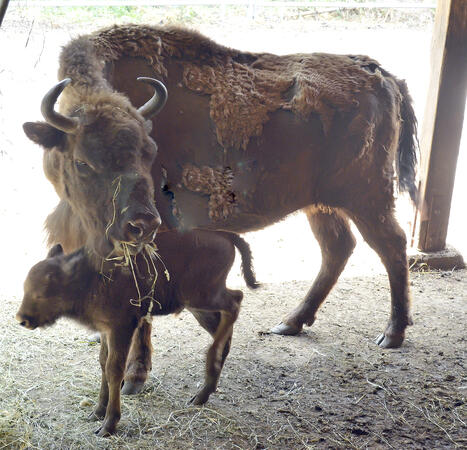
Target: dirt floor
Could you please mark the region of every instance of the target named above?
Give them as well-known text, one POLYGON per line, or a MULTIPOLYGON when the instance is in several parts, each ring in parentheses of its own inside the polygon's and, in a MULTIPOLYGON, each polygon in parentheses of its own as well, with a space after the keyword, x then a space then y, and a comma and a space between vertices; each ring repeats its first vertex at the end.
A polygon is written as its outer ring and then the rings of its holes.
MULTIPOLYGON (((411 274, 415 325, 409 329, 404 346, 398 350, 381 350, 372 341, 383 330, 389 314, 389 285, 380 261, 361 239, 344 273, 324 305, 314 326, 297 337, 281 337, 267 333, 302 298, 320 267, 319 249, 302 214, 297 214, 271 228, 245 236, 252 246, 257 274, 264 287, 254 293, 243 286, 237 261, 229 279, 229 287, 243 289, 246 297, 234 333, 233 347, 222 374, 218 391, 203 408, 186 405, 203 380, 204 354, 210 339, 189 314, 155 320, 153 370, 143 394, 124 398, 118 434, 107 440, 95 438, 93 431, 98 426, 85 420, 97 399, 100 377, 97 345, 88 344, 88 332, 66 320, 49 329, 31 332, 20 328, 13 319, 22 296, 22 283, 30 266, 45 256, 42 222, 58 200, 42 173, 40 149, 26 140, 21 128, 23 121, 40 119, 40 99, 55 81, 59 48, 72 37, 116 20, 91 18, 65 26, 67 17, 29 10, 10 10, 0 31, 0 233, 2 240, 0 307, 0 448, 152 448, 255 448, 259 449, 310 448, 467 448, 466 409, 467 377, 466 365, 467 271, 421 272, 411 274)), ((420 119, 422 115, 429 73, 430 20, 406 23, 355 21, 338 21, 326 16, 284 20, 230 15, 228 8, 212 21, 170 9, 170 21, 185 21, 224 44, 243 49, 273 51, 279 53, 314 51, 367 54, 380 60, 390 71, 407 80, 420 119)), ((467 158, 464 142, 460 153, 448 240, 467 255, 465 198, 467 158)), ((407 229, 411 218, 403 206, 400 211, 401 222, 407 229)), ((165 18, 151 17, 152 23, 166 22, 165 18)))
POLYGON ((154 320, 153 344, 155 349, 152 374, 143 393, 123 399, 122 418, 117 435, 107 440, 94 437, 95 423, 86 420, 98 396, 100 378, 97 346, 87 343, 83 330, 64 320, 49 329, 31 332, 20 328, 13 320, 20 298, 2 298, 0 342, 2 349, 0 360, 0 448, 232 448, 444 448, 467 447, 466 408, 467 381, 466 360, 466 312, 467 271, 411 274, 415 325, 410 329, 404 346, 398 350, 381 350, 372 341, 383 329, 389 310, 387 280, 383 275, 342 279, 330 296, 314 326, 297 337, 281 337, 269 334, 268 330, 307 290, 309 282, 266 283, 260 291, 246 293, 241 314, 235 329, 233 347, 221 376, 220 387, 204 408, 189 406, 187 402, 199 387, 203 377, 204 353, 210 339, 188 313, 154 320))

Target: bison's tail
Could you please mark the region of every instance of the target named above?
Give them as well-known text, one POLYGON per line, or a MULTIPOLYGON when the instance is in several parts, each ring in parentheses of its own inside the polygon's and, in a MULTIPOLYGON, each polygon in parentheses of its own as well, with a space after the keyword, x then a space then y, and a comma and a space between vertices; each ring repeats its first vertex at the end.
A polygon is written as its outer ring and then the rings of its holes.
POLYGON ((241 266, 244 279, 246 283, 249 288, 255 289, 261 286, 257 281, 252 264, 252 255, 251 250, 249 245, 242 237, 237 234, 233 233, 225 233, 234 245, 239 251, 241 256, 242 262, 241 266))
POLYGON ((400 112, 402 123, 400 130, 398 150, 397 153, 397 168, 399 183, 399 190, 408 192, 413 202, 417 205, 418 199, 418 189, 416 185, 417 155, 418 148, 417 127, 417 121, 412 104, 412 100, 405 81, 399 80, 397 82, 401 94, 402 100, 400 112))

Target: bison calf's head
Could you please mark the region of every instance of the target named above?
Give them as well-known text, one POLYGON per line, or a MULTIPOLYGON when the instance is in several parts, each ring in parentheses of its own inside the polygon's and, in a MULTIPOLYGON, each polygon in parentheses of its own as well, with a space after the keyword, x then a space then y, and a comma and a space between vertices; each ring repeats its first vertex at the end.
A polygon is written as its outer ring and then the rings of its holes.
POLYGON ((167 93, 164 86, 156 80, 146 79, 155 89, 154 97, 138 110, 133 107, 127 98, 120 94, 103 89, 90 95, 80 91, 78 86, 72 85, 70 92, 64 96, 63 109, 67 111, 67 116, 54 111, 54 105, 59 95, 72 80, 66 79, 52 88, 45 96, 42 102, 42 112, 47 122, 25 123, 23 128, 27 136, 44 148, 44 171, 60 196, 70 204, 73 212, 79 216, 87 237, 87 245, 104 258, 113 252, 121 254, 122 243, 129 245, 133 253, 137 253, 145 243, 151 242, 161 223, 159 213, 154 204, 154 187, 151 174, 151 168, 157 152, 157 146, 149 135, 148 118, 158 112, 166 101, 167 93))
MULTIPOLYGON (((78 275, 76 264, 80 254, 78 253, 72 258, 64 256, 61 246, 57 245, 51 249, 47 258, 33 266, 29 272, 24 284, 24 295, 22 303, 15 317, 21 325, 31 330, 40 327, 52 325, 59 318, 67 314, 72 306, 71 296, 76 287, 72 285, 71 280, 78 275)), ((85 285, 87 280, 82 280, 85 285)))

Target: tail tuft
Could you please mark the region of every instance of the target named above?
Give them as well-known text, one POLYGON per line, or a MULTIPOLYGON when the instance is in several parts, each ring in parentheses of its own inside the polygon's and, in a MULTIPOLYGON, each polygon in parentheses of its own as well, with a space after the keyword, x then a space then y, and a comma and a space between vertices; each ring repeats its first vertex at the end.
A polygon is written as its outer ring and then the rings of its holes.
POLYGON ((417 121, 412 104, 412 100, 405 82, 401 80, 396 80, 402 97, 401 109, 400 113, 402 121, 402 125, 400 130, 398 151, 397 158, 397 170, 399 181, 399 189, 409 193, 412 201, 417 205, 418 199, 418 190, 416 184, 417 155, 418 151, 417 121))
POLYGON ((248 243, 240 236, 238 234, 225 232, 226 238, 227 236, 239 251, 241 256, 242 262, 241 266, 244 279, 248 287, 252 289, 257 289, 261 285, 257 282, 252 263, 252 255, 250 247, 248 243))

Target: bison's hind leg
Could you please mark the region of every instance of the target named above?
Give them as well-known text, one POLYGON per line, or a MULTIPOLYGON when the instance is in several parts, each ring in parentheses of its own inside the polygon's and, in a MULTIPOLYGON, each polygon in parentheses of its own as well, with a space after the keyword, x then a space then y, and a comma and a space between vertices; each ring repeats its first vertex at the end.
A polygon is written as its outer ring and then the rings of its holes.
POLYGON ((372 248, 376 251, 384 265, 388 274, 391 292, 391 312, 389 322, 384 332, 376 340, 377 344, 384 348, 393 348, 400 347, 404 339, 406 326, 413 324, 410 314, 410 303, 408 281, 408 266, 406 252, 406 236, 396 220, 392 209, 386 210, 377 214, 374 208, 369 212, 351 216, 363 237, 372 248))
POLYGON ((312 325, 315 320, 317 311, 338 279, 355 247, 356 241, 350 229, 348 218, 341 212, 337 210, 324 211, 313 206, 304 210, 314 234, 321 248, 322 260, 320 271, 311 288, 302 302, 278 325, 271 329, 274 334, 295 335, 301 331, 304 324, 312 325))
POLYGON ((141 392, 147 379, 152 367, 152 356, 151 335, 152 325, 144 317, 141 318, 132 338, 132 342, 128 358, 126 365, 124 381, 122 389, 122 394, 127 395, 132 395, 141 392))

